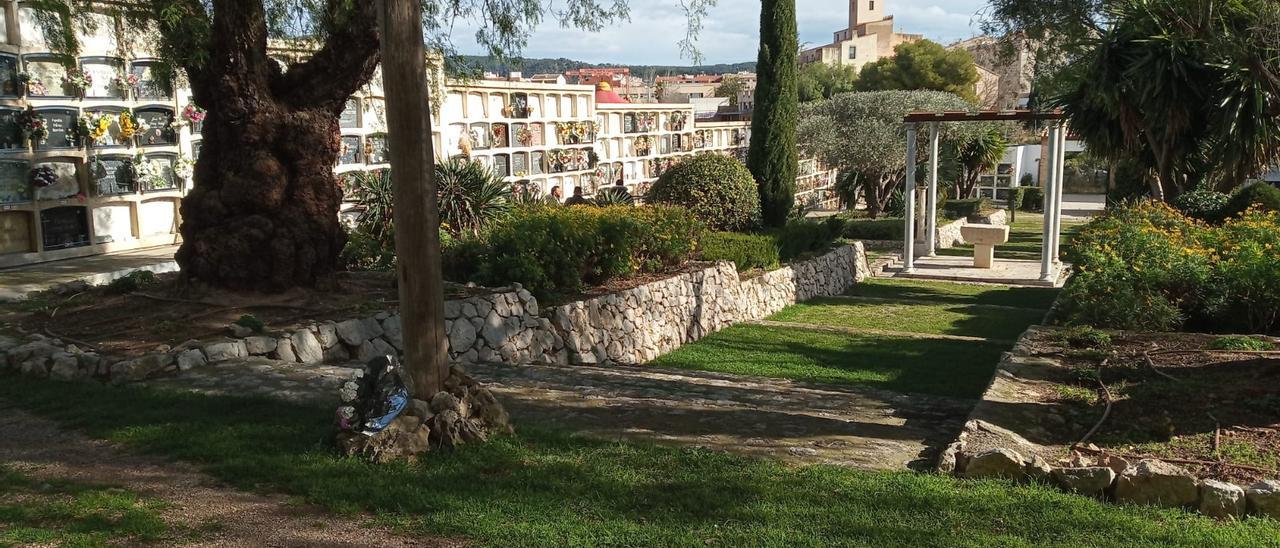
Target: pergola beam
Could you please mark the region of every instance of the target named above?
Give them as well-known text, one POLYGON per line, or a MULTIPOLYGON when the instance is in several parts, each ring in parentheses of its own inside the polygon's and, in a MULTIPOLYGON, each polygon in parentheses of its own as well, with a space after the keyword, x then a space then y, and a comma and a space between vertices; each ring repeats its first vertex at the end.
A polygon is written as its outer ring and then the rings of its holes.
POLYGON ((971 112, 963 111, 923 112, 914 112, 907 114, 904 118, 905 123, 954 122, 993 121, 1052 121, 1065 119, 1065 115, 1059 108, 1051 111, 1042 111, 1020 110, 996 111, 992 110, 971 112))

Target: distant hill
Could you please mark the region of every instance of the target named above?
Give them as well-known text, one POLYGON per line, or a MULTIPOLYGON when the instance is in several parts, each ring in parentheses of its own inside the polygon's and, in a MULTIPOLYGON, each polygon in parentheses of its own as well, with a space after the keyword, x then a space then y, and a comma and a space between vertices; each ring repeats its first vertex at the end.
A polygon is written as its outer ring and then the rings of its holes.
POLYGON ((504 62, 500 62, 487 56, 463 55, 460 59, 464 64, 498 74, 505 74, 510 71, 522 71, 526 77, 534 74, 559 73, 579 68, 625 67, 630 69, 632 75, 646 78, 672 74, 721 74, 755 70, 755 62, 693 66, 605 64, 595 64, 564 58, 526 58, 504 62))

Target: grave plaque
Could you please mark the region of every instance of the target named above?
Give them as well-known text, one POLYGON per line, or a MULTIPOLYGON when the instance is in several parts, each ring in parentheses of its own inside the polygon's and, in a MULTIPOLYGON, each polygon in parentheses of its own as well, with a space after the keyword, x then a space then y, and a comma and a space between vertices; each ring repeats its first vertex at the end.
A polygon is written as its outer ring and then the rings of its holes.
POLYGON ((170 99, 169 95, 155 78, 152 67, 153 63, 147 62, 140 62, 133 64, 130 68, 130 72, 138 77, 139 84, 135 88, 136 99, 170 99))
POLYGON ((12 150, 14 151, 25 150, 25 144, 18 125, 16 119, 20 111, 16 109, 0 109, 0 150, 12 150))
POLYGON ((35 163, 30 166, 32 170, 44 167, 52 169, 56 177, 56 181, 52 185, 35 189, 35 197, 39 200, 56 200, 68 198, 75 196, 80 192, 79 182, 77 176, 76 163, 64 160, 58 161, 52 161, 35 163))
POLYGON ((0 55, 0 95, 9 96, 17 96, 19 91, 17 78, 18 68, 18 61, 16 56, 8 55, 0 55))
POLYGON ((360 162, 361 140, 360 136, 342 136, 342 143, 339 162, 341 164, 352 164, 360 162))
POLYGON ((372 164, 385 163, 388 161, 387 156, 387 141, 385 135, 372 135, 368 137, 368 157, 365 162, 372 164))
POLYGON ((542 174, 544 171, 543 163, 544 153, 540 151, 530 152, 529 174, 542 174))
POLYGON ((149 155, 146 160, 156 163, 160 166, 161 179, 151 181, 147 190, 151 191, 172 190, 178 187, 176 175, 174 171, 175 159, 174 155, 161 154, 163 155, 149 155))
POLYGON ((27 180, 27 163, 23 161, 0 161, 0 204, 29 202, 32 198, 31 188, 27 180))
POLYGON ((494 168, 498 175, 503 177, 510 176, 511 174, 508 156, 500 154, 494 157, 494 168))
POLYGON ((170 125, 174 120, 174 115, 172 110, 161 108, 135 109, 135 116, 140 125, 147 127, 146 131, 139 131, 136 138, 139 146, 169 145, 177 143, 176 132, 171 129, 170 125))
POLYGON ((135 191, 135 183, 129 157, 121 156, 101 156, 89 165, 90 176, 95 182, 97 196, 107 196, 131 193, 135 191))
POLYGON ((518 176, 522 176, 529 173, 527 155, 520 153, 512 155, 512 172, 518 176))
POLYGON ((351 98, 346 102, 346 106, 340 116, 340 128, 354 128, 358 127, 358 121, 359 105, 357 99, 351 98))
POLYGON ((72 148, 76 146, 74 132, 77 116, 76 110, 71 109, 52 108, 54 109, 36 109, 46 120, 48 131, 48 136, 44 142, 37 145, 36 149, 67 148, 72 148))
POLYGON ((66 69, 61 62, 51 59, 46 56, 26 56, 26 70, 31 74, 33 81, 28 90, 29 96, 70 96, 70 89, 63 85, 63 80, 66 75, 66 69))
POLYGON ((121 68, 120 62, 108 59, 99 58, 97 59, 85 59, 82 63, 82 70, 92 78, 91 84, 86 91, 86 97, 93 98, 121 98, 123 93, 114 80, 121 68))
POLYGON ((110 123, 107 133, 93 143, 93 148, 116 147, 125 145, 120 136, 120 129, 118 119, 121 109, 95 109, 86 111, 86 114, 97 114, 109 117, 110 123))
POLYGON ((40 219, 43 236, 42 241, 44 250, 55 250, 89 245, 89 237, 86 208, 78 206, 64 206, 48 209, 40 212, 40 219))

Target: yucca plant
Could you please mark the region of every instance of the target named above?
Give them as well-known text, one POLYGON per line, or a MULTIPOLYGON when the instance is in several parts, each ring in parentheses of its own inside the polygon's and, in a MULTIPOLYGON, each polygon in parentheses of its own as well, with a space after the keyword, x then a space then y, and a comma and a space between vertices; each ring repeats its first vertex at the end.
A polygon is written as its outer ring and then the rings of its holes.
POLYGON ((364 172, 354 172, 344 175, 345 182, 360 212, 357 218, 357 228, 373 239, 386 249, 394 249, 394 197, 392 180, 389 169, 364 172))
POLYGON ((452 158, 436 164, 435 170, 440 217, 443 229, 455 237, 467 235, 478 236, 484 228, 504 218, 509 214, 512 203, 512 189, 496 171, 476 162, 461 158, 452 158))
POLYGON ((630 206, 635 204, 635 200, 633 196, 626 192, 617 191, 612 187, 599 189, 596 194, 593 200, 593 204, 600 207, 615 206, 630 206))

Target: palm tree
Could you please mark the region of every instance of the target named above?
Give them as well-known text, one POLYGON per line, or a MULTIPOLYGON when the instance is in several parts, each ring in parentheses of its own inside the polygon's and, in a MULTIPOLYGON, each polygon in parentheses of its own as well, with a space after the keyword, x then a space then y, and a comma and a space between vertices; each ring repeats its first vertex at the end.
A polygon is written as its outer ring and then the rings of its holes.
POLYGON ((979 181, 981 174, 995 169, 1004 156, 1008 143, 1003 133, 997 127, 991 127, 955 147, 955 158, 963 172, 957 183, 957 193, 956 198, 963 199, 971 197, 979 181))
POLYGON ((466 235, 478 236, 485 227, 506 217, 510 210, 512 199, 511 188, 496 171, 477 162, 455 157, 436 164, 435 169, 438 193, 441 227, 455 237, 466 235))

